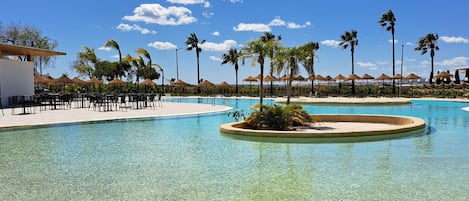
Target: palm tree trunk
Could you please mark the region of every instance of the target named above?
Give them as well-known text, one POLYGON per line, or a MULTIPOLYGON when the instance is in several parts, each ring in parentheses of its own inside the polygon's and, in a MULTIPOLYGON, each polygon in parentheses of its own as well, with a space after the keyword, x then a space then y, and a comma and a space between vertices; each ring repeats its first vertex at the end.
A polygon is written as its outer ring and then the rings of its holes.
MULTIPOLYGON (((354 74, 354 48, 352 45, 351 49, 352 65, 352 74, 354 74)), ((352 97, 355 97, 355 81, 356 80, 352 79, 352 97)))
POLYGON ((200 83, 200 73, 199 58, 199 54, 198 47, 196 47, 197 67, 197 93, 200 94, 201 90, 200 92, 200 88, 198 84, 200 83))
POLYGON ((238 63, 236 63, 235 66, 236 81, 235 91, 237 97, 238 93, 238 66, 239 68, 238 63))
POLYGON ((432 48, 431 52, 430 57, 431 55, 431 75, 430 79, 429 81, 431 85, 433 81, 432 81, 434 74, 434 51, 432 48))
POLYGON ((289 105, 290 103, 290 101, 292 93, 292 89, 293 73, 293 67, 290 67, 290 72, 288 84, 287 98, 286 105, 289 105))
MULTIPOLYGON (((395 74, 395 46, 394 42, 395 44, 394 31, 392 34, 392 55, 393 59, 392 63, 393 71, 393 77, 395 74)), ((396 94, 395 79, 392 79, 393 85, 392 92, 393 90, 393 95, 395 96, 396 94)))
MULTIPOLYGON (((260 79, 259 93, 260 99, 259 98, 260 102, 260 111, 262 114, 263 108, 263 79, 260 79)), ((264 60, 263 58, 259 58, 260 68, 260 73, 261 77, 263 77, 264 71, 264 60)))

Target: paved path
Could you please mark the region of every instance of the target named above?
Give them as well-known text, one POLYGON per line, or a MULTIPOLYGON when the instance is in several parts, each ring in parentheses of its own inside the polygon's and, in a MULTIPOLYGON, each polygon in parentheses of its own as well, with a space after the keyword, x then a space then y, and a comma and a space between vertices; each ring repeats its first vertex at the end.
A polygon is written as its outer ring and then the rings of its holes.
MULTIPOLYGON (((35 113, 23 115, 13 114, 10 108, 4 110, 4 115, 3 117, 0 111, 0 129, 3 128, 28 126, 46 125, 79 122, 84 122, 121 119, 157 117, 166 117, 188 115, 193 115, 204 114, 227 111, 231 109, 230 107, 205 104, 185 103, 163 102, 162 107, 149 108, 143 109, 131 109, 105 112, 99 111, 94 111, 93 109, 83 108, 78 108, 40 111, 37 107, 35 113)), ((15 113, 21 112, 22 108, 16 108, 15 113)))

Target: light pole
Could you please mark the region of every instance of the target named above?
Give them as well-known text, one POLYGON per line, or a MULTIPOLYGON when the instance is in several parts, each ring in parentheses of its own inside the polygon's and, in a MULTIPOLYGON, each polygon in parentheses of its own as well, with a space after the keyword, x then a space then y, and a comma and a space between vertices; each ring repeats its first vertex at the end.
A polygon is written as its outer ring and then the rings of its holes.
POLYGON ((176 80, 180 80, 179 79, 178 73, 179 75, 178 70, 178 50, 183 49, 181 48, 177 48, 175 49, 176 51, 176 72, 177 76, 176 74, 176 80))
POLYGON ((403 74, 403 62, 404 48, 404 44, 402 44, 401 48, 402 46, 401 61, 401 67, 400 71, 401 75, 400 85, 399 92, 399 97, 401 97, 402 89, 402 79, 404 75, 403 74))

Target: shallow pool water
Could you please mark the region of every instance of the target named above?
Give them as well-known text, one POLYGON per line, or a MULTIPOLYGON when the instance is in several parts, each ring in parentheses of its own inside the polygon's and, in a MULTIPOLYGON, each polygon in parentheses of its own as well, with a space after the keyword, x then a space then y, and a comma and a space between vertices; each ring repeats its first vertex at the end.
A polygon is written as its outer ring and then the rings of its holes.
MULTIPOLYGON (((317 114, 334 113, 407 115, 423 118, 427 124, 425 130, 413 136, 399 139, 348 143, 276 143, 236 140, 220 135, 219 125, 235 120, 225 113, 205 116, 112 121, 0 131, 0 200, 469 200, 469 112, 462 110, 468 103, 433 101, 414 101, 409 105, 374 106, 340 105, 304 105, 308 112, 317 114)), ((178 102, 193 102, 226 105, 249 112, 249 106, 257 104, 257 99, 245 99, 179 98, 171 100, 178 102)))

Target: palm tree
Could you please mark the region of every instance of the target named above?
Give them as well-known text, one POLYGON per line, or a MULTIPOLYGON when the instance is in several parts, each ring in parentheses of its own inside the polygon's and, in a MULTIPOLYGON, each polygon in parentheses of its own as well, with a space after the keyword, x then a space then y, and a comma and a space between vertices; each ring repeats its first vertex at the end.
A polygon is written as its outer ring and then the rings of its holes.
MULTIPOLYGON (((386 27, 386 31, 391 31, 392 37, 392 59, 393 77, 395 74, 395 27, 395 23, 396 19, 392 11, 393 10, 389 10, 385 13, 384 13, 378 22, 382 27, 386 27)), ((393 81, 393 86, 392 91, 393 89, 393 94, 396 95, 395 80, 394 78, 393 81)))
MULTIPOLYGON (((268 41, 273 41, 273 45, 270 46, 267 52, 266 56, 269 58, 270 58, 270 73, 269 71, 270 76, 273 76, 274 69, 273 65, 273 61, 272 61, 276 50, 279 46, 278 45, 278 41, 282 40, 281 36, 278 36, 277 40, 275 36, 275 35, 270 32, 265 32, 259 39, 265 42, 268 41)), ((270 85, 270 96, 273 96, 273 83, 271 80, 270 85)))
MULTIPOLYGON (((137 48, 136 51, 137 53, 143 55, 146 59, 147 57, 148 61, 146 65, 144 65, 144 68, 151 68, 152 64, 152 61, 151 56, 148 51, 142 48, 137 48)), ((139 78, 137 75, 137 83, 139 82, 138 78, 139 78)))
POLYGON ((434 62, 435 50, 439 50, 439 48, 437 44, 438 36, 438 34, 434 34, 430 33, 425 36, 420 38, 418 42, 418 46, 414 49, 417 51, 421 51, 422 56, 423 55, 426 54, 430 49, 431 65, 431 70, 429 82, 431 85, 434 73, 434 62))
POLYGON ((77 73, 84 76, 88 76, 91 79, 94 68, 93 66, 98 62, 98 59, 95 53, 94 49, 85 46, 83 47, 85 50, 78 53, 78 60, 74 62, 73 67, 77 73))
MULTIPOLYGON (((199 42, 199 40, 196 34, 195 33, 191 33, 189 37, 186 39, 185 43, 187 46, 186 50, 189 51, 190 51, 193 49, 197 50, 196 51, 197 65, 197 83, 200 83, 200 72, 199 57, 200 53, 202 50, 202 48, 198 45, 205 43, 205 40, 203 40, 199 42)), ((200 89, 198 86, 197 89, 198 93, 200 93, 200 89)))
POLYGON ((257 61, 258 64, 259 62, 260 68, 260 76, 261 76, 259 88, 260 107, 260 111, 262 114, 263 106, 263 79, 262 79, 264 75, 264 63, 266 55, 268 51, 274 44, 274 40, 268 40, 266 41, 261 38, 258 38, 260 39, 248 41, 245 46, 241 51, 241 53, 243 60, 243 64, 245 58, 250 58, 251 64, 251 66, 255 66, 257 61))
POLYGON ((277 68, 277 71, 281 71, 283 69, 288 69, 289 73, 289 77, 287 91, 287 98, 286 105, 289 105, 290 103, 291 96, 292 92, 292 83, 294 76, 298 74, 299 71, 298 64, 301 59, 303 52, 302 54, 302 49, 297 47, 287 48, 282 47, 280 48, 279 48, 273 59, 274 64, 277 68))
MULTIPOLYGON (((354 74, 354 54, 355 46, 357 46, 358 45, 357 32, 356 30, 351 30, 350 32, 348 31, 341 35, 341 40, 339 44, 339 46, 342 46, 345 51, 346 48, 350 46, 352 62, 352 74, 354 74)), ((355 80, 352 80, 352 96, 355 96, 355 80)))
POLYGON ((121 77, 123 73, 124 69, 123 71, 122 58, 122 56, 121 51, 119 45, 115 40, 111 39, 105 43, 104 47, 110 47, 117 50, 118 51, 119 59, 119 63, 118 67, 119 67, 116 77, 121 77))
POLYGON ((312 77, 311 82, 311 93, 313 94, 315 93, 314 88, 314 78, 315 74, 314 67, 314 61, 316 57, 316 52, 319 48, 319 43, 317 42, 309 42, 299 47, 301 56, 300 61, 308 73, 310 78, 311 77, 312 77))
POLYGON ((222 59, 222 65, 228 63, 230 63, 234 65, 236 78, 235 93, 238 94, 238 67, 239 69, 238 63, 240 55, 239 54, 236 48, 231 48, 228 52, 227 54, 223 54, 222 59))

